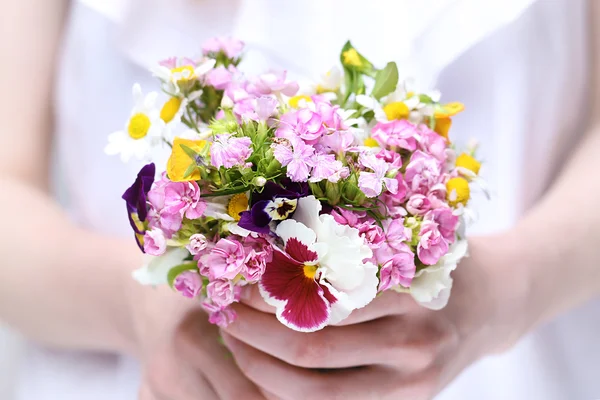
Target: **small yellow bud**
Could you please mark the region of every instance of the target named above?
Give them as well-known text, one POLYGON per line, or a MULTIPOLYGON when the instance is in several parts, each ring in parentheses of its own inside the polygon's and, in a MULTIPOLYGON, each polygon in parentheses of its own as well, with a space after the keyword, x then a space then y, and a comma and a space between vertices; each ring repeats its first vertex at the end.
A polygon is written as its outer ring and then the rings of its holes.
POLYGON ((166 123, 171 122, 177 114, 180 108, 182 101, 179 97, 173 97, 167 101, 163 106, 160 112, 160 118, 166 123))
POLYGON ((466 204, 470 198, 470 189, 469 184, 467 180, 461 177, 456 177, 449 180, 446 185, 447 189, 447 199, 450 205, 453 206, 460 204, 466 205, 466 204))
POLYGON ((456 162, 456 167, 461 167, 471 171, 477 175, 479 172, 481 166, 480 162, 470 155, 466 153, 462 153, 457 157, 456 162))
POLYGON ((349 65, 355 66, 356 67, 360 67, 362 66, 362 62, 360 57, 357 51, 353 48, 350 49, 342 53, 344 61, 344 64, 349 65))

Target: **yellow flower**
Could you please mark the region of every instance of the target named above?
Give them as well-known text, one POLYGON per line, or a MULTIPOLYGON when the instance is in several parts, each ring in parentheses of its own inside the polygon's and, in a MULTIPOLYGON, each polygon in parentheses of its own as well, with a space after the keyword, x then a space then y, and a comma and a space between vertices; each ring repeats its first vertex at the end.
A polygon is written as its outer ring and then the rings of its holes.
POLYGON ((451 118, 436 118, 436 122, 434 131, 440 135, 441 136, 448 140, 449 139, 449 135, 448 134, 452 124, 452 122, 451 118))
POLYGON ((148 133, 151 126, 151 122, 149 117, 143 113, 135 113, 130 119, 127 128, 128 133, 131 138, 136 139, 141 139, 145 137, 148 133))
POLYGON ((197 153, 201 153, 206 150, 206 146, 210 145, 206 140, 194 140, 178 138, 175 138, 173 145, 172 152, 167 164, 167 173, 170 180, 176 182, 180 182, 198 180, 201 178, 200 173, 197 169, 188 177, 184 178, 185 174, 192 162, 195 162, 184 150, 181 146, 182 145, 186 146, 197 153))
POLYGON ((181 98, 177 97, 172 97, 164 104, 160 112, 160 117, 165 123, 169 123, 174 119, 178 112, 180 108, 182 102, 181 98))
POLYGON ((304 100, 306 102, 312 102, 312 100, 310 96, 306 95, 297 95, 290 98, 289 101, 290 106, 297 109, 299 105, 300 101, 304 100))
POLYGON ((471 171, 476 175, 478 174, 481 166, 480 162, 470 155, 466 153, 462 153, 457 157, 456 162, 456 166, 464 168, 471 171))
POLYGON ((390 121, 394 120, 405 119, 409 116, 410 111, 407 105, 403 102, 399 101, 400 102, 394 102, 387 105, 383 107, 383 110, 390 121))
POLYGON ((362 62, 360 57, 357 51, 353 48, 350 49, 342 53, 344 61, 344 64, 349 65, 351 65, 357 67, 362 67, 362 62))
POLYGON ((374 147, 379 147, 379 143, 374 139, 369 137, 364 140, 364 145, 368 147, 371 147, 376 148, 374 147))
POLYGON ((469 184, 467 180, 461 177, 456 177, 449 180, 446 185, 447 189, 447 199, 450 205, 455 206, 459 204, 467 205, 466 204, 470 198, 470 189, 469 184))
POLYGON ((244 211, 248 211, 248 198, 245 193, 241 193, 233 196, 228 204, 227 211, 228 215, 232 217, 235 221, 239 221, 241 218, 239 214, 244 211))
POLYGON ((465 108, 463 104, 458 102, 453 102, 441 106, 436 108, 434 115, 436 119, 448 118, 453 116, 463 111, 465 108))

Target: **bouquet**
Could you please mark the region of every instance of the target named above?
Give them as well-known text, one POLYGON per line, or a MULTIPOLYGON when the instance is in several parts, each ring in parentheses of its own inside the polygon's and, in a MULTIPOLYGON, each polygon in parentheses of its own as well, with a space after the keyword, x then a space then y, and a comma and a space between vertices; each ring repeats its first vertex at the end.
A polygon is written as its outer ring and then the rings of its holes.
POLYGON ((463 229, 473 216, 467 207, 473 184, 479 182, 480 164, 474 156, 474 146, 459 154, 447 136, 454 116, 465 108, 459 103, 440 103, 440 92, 419 93, 409 90, 410 82, 400 82, 395 62, 378 69, 348 42, 340 53, 341 68, 335 67, 314 84, 302 85, 288 78, 286 72, 271 71, 255 77, 246 77, 240 67, 244 44, 232 38, 215 38, 205 43, 200 59, 172 58, 159 62, 152 71, 162 85, 163 99, 155 92, 144 95, 139 85, 133 87, 134 107, 124 129, 110 135, 105 152, 127 161, 132 158, 151 161, 170 154, 166 165, 146 164, 123 196, 137 243, 149 261, 133 275, 141 284, 167 284, 182 295, 200 301, 211 322, 224 327, 236 318, 231 305, 239 300, 241 288, 257 284, 265 301, 276 308, 278 321, 297 331, 310 332, 341 321, 388 289, 406 293, 428 308, 439 309, 447 303, 452 283, 451 273, 468 250, 463 229))

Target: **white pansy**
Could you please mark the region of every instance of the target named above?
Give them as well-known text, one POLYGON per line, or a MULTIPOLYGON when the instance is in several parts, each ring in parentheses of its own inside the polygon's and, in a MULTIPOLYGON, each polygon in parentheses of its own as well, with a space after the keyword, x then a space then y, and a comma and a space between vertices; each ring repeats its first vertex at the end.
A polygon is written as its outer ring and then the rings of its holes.
POLYGON ((161 256, 157 257, 146 255, 145 258, 146 264, 132 273, 133 278, 142 285, 150 285, 155 286, 167 284, 168 282, 167 276, 169 271, 174 267, 183 263, 184 260, 189 254, 188 250, 184 248, 170 248, 161 256))
POLYGON ((413 298, 423 306, 433 310, 438 310, 445 307, 449 298, 453 282, 451 272, 455 270, 461 259, 467 255, 468 245, 467 240, 462 239, 455 242, 450 248, 448 253, 443 257, 439 261, 436 265, 424 268, 417 272, 410 286, 410 292, 413 298))
POLYGON ((140 84, 135 84, 132 91, 133 93, 134 105, 130 116, 125 125, 125 129, 110 134, 108 138, 108 143, 104 150, 107 155, 115 155, 119 154, 123 162, 127 162, 133 157, 140 160, 149 158, 153 149, 161 144, 165 128, 165 123, 160 117, 160 111, 156 106, 157 92, 152 92, 144 96, 140 84))

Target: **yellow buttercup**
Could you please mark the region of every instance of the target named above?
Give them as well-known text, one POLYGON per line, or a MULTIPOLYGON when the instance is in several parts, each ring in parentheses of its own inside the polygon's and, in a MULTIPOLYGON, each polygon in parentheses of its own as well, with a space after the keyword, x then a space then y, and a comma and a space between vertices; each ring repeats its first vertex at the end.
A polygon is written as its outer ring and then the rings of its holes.
POLYGON ((175 138, 173 143, 172 152, 167 164, 167 173, 170 180, 176 182, 181 182, 199 180, 200 178, 200 173, 197 169, 190 175, 184 178, 185 174, 192 162, 196 162, 184 150, 181 145, 186 146, 197 153, 201 154, 210 143, 204 140, 194 140, 178 138, 175 138))

